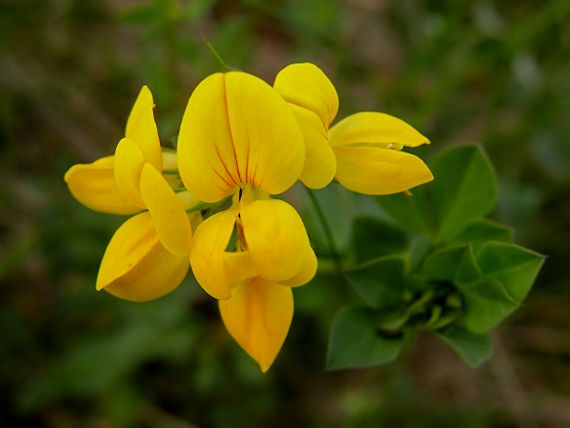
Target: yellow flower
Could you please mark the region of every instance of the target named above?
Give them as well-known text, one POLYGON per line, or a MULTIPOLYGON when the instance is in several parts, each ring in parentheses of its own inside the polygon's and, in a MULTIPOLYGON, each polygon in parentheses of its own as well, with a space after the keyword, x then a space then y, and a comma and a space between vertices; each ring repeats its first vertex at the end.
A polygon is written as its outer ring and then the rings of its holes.
POLYGON ((386 114, 375 112, 360 112, 347 117, 329 129, 338 109, 338 98, 335 88, 325 74, 315 65, 308 63, 290 65, 281 70, 275 78, 274 87, 288 103, 295 114, 303 133, 307 154, 301 179, 306 186, 313 188, 325 187, 334 178, 349 190, 370 195, 386 195, 404 191, 432 180, 433 174, 421 159, 414 155, 401 151, 403 147, 414 147, 424 144, 429 144, 429 140, 404 121, 386 114))
POLYGON ((166 175, 162 173, 164 167, 169 170, 175 168, 176 160, 174 154, 162 153, 153 113, 154 102, 150 90, 145 85, 141 90, 128 119, 124 138, 117 145, 115 155, 102 158, 88 164, 73 165, 64 176, 70 191, 77 200, 95 211, 117 214, 139 214, 127 220, 114 234, 106 250, 100 267, 96 285, 97 290, 104 289, 114 295, 128 300, 143 301, 160 297, 176 288, 185 276, 189 267, 188 258, 192 236, 191 220, 185 209, 199 201, 187 192, 175 193, 166 175))
MULTIPOLYGON (((250 199, 250 195, 244 194, 240 202, 231 209, 216 214, 204 221, 197 230, 190 259, 195 277, 205 290, 219 299, 219 308, 226 327, 235 340, 256 360, 264 372, 270 367, 285 340, 293 315, 293 298, 291 287, 303 285, 310 281, 316 273, 317 261, 301 219, 296 210, 284 201, 265 199, 250 199), (235 243, 228 248, 233 230, 237 238, 235 243)), ((251 191, 246 187, 246 194, 251 191)))
POLYGON ((305 150, 301 131, 289 107, 271 86, 254 76, 242 72, 216 73, 200 83, 191 96, 182 120, 178 142, 179 173, 186 188, 202 200, 214 203, 232 195, 233 204, 229 209, 215 214, 205 220, 196 230, 190 255, 190 263, 195 277, 204 290, 219 300, 219 307, 225 326, 234 338, 265 371, 270 367, 285 340, 293 315, 293 299, 290 287, 306 284, 315 275, 317 262, 302 221, 296 210, 289 203, 269 198, 286 190, 297 181, 303 169, 305 150))

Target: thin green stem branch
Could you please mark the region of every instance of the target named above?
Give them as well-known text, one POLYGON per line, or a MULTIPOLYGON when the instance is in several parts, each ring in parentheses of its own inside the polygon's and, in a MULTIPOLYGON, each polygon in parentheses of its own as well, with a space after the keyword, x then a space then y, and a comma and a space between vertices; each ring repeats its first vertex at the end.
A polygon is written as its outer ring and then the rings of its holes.
POLYGON ((227 71, 232 71, 233 69, 227 65, 221 56, 218 52, 213 46, 206 38, 206 37, 202 35, 202 39, 206 45, 207 47, 223 68, 227 71))
POLYGON ((314 208, 318 218, 324 231, 326 241, 337 272, 340 275, 342 272, 341 258, 336 246, 333 235, 332 230, 327 220, 323 210, 313 190, 305 187, 310 200, 314 208))

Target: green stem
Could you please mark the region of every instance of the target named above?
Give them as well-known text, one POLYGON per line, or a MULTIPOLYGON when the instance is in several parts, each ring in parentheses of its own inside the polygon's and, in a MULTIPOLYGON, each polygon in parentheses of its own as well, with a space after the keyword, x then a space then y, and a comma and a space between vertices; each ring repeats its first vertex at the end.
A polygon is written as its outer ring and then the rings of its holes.
POLYGON ((204 42, 210 51, 220 64, 226 71, 230 71, 233 69, 232 68, 228 66, 222 58, 221 56, 213 46, 206 38, 204 35, 201 36, 204 42))
POLYGON ((335 266, 335 269, 339 275, 342 274, 342 268, 340 256, 335 243, 333 236, 332 231, 320 204, 312 189, 305 188, 319 220, 324 231, 326 240, 335 266))

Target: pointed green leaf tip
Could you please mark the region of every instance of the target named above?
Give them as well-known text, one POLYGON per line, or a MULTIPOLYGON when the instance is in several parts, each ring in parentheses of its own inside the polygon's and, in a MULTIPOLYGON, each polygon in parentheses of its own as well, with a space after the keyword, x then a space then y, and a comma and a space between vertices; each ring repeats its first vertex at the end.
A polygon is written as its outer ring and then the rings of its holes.
POLYGON ((477 258, 480 268, 487 277, 500 281, 511 298, 519 303, 526 297, 544 261, 544 256, 523 247, 514 244, 495 242, 490 242, 483 246, 477 258))
POLYGON ((482 272, 481 279, 468 283, 459 283, 458 285, 465 299, 467 309, 465 321, 468 328, 475 333, 482 333, 493 329, 520 305, 528 293, 544 261, 544 256, 515 244, 496 242, 490 242, 482 246, 477 257, 477 263, 482 272))
POLYGON ((435 333, 437 337, 450 346, 465 363, 474 368, 486 361, 491 355, 493 351, 492 343, 490 337, 486 334, 476 334, 460 326, 452 326, 435 333))
POLYGON ((432 191, 434 205, 438 222, 439 235, 445 239, 451 236, 473 220, 481 218, 490 213, 495 206, 498 194, 498 187, 494 172, 486 155, 480 146, 469 146, 465 145, 448 149, 439 154, 434 163, 433 171, 436 178, 432 191))
POLYGON ((327 357, 327 369, 334 370, 372 367, 395 360, 399 353, 402 345, 402 337, 387 337, 381 334, 377 326, 379 322, 379 316, 370 309, 361 307, 347 307, 340 311, 334 319, 329 340, 329 347, 327 357))

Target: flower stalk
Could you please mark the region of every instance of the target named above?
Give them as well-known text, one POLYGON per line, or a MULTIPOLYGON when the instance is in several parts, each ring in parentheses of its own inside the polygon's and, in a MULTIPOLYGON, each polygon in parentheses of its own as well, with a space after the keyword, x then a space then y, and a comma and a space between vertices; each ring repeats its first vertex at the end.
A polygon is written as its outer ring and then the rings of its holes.
POLYGON ((336 273, 341 276, 343 271, 342 265, 342 261, 336 245, 332 231, 332 229, 320 204, 317 197, 312 189, 305 187, 307 193, 310 201, 318 218, 326 239, 331 258, 334 264, 336 273))

